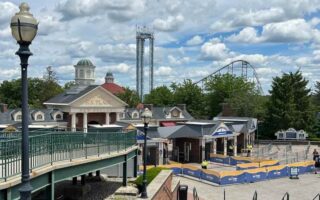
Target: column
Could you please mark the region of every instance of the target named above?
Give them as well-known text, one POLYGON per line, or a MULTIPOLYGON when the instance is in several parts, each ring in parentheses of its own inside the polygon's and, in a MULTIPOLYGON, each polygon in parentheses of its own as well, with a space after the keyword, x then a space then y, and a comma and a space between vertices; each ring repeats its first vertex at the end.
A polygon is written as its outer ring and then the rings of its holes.
POLYGON ((227 137, 225 137, 224 139, 223 137, 224 145, 224 156, 227 156, 227 137))
POLYGON ((122 186, 127 186, 127 155, 124 155, 123 170, 122 178, 123 178, 122 182, 122 186))
POLYGON ((234 156, 237 156, 237 136, 234 136, 234 142, 233 146, 234 156))
POLYGON ((108 125, 109 125, 110 121, 110 118, 109 113, 106 113, 106 118, 105 116, 106 121, 105 124, 108 125))
POLYGON ((74 132, 76 131, 76 113, 72 113, 71 116, 71 131, 74 132))
POLYGON ((159 160, 158 164, 161 165, 163 165, 163 142, 159 142, 158 144, 160 145, 158 145, 159 151, 159 160))
POLYGON ((202 160, 205 160, 205 139, 202 138, 201 140, 201 144, 202 148, 201 147, 202 151, 202 160))
POLYGON ((215 139, 213 139, 213 153, 216 154, 217 154, 217 140, 215 139))
POLYGON ((116 121, 119 121, 120 119, 120 113, 116 112, 116 121))
POLYGON ((88 125, 87 118, 87 113, 83 113, 83 132, 85 133, 89 132, 87 130, 87 123, 88 125))

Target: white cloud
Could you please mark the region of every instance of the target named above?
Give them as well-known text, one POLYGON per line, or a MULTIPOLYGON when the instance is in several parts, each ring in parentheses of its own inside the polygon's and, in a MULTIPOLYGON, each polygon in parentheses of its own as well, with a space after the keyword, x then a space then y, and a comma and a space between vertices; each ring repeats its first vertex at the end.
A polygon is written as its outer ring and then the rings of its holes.
POLYGON ((170 32, 178 30, 181 25, 182 25, 184 21, 184 17, 180 14, 176 16, 170 16, 163 20, 164 19, 159 19, 159 18, 154 20, 152 24, 153 24, 153 27, 157 30, 166 32, 170 32))
POLYGON ((155 70, 154 74, 158 76, 165 76, 172 75, 173 69, 171 67, 167 66, 163 66, 159 67, 159 68, 155 70))
POLYGON ((230 51, 226 46, 224 43, 218 42, 215 40, 211 40, 211 41, 204 43, 201 47, 202 58, 205 59, 221 60, 228 57, 230 51))
POLYGON ((177 58, 172 55, 168 55, 168 60, 170 64, 175 65, 179 65, 187 63, 190 61, 190 58, 188 57, 177 58))
POLYGON ((9 26, 3 29, 0 29, 0 37, 5 38, 7 38, 11 36, 11 30, 9 26))
POLYGON ((124 59, 133 61, 134 60, 136 59, 136 45, 134 44, 118 44, 114 45, 110 44, 104 44, 106 45, 99 46, 97 56, 101 58, 103 60, 107 62, 114 61, 120 61, 124 59))
POLYGON ((112 72, 127 73, 131 70, 131 66, 130 66, 125 63, 121 63, 117 65, 110 68, 110 69, 112 72))
POLYGON ((10 22, 12 15, 13 17, 15 13, 19 11, 18 7, 14 4, 10 2, 0 2, 0 11, 1 9, 0 16, 0 28, 2 24, 3 25, 8 25, 10 22))
POLYGON ((38 27, 39 27, 38 34, 42 35, 46 35, 51 34, 54 32, 59 31, 64 29, 64 24, 60 22, 59 21, 58 19, 52 16, 48 15, 49 16, 43 16, 38 18, 40 19, 38 27))
POLYGON ((249 43, 256 43, 261 41, 261 37, 260 39, 257 34, 257 30, 255 28, 249 27, 247 27, 243 29, 237 34, 234 34, 227 38, 228 41, 232 42, 249 43))
POLYGON ((191 46, 202 44, 204 41, 202 37, 198 35, 195 36, 191 38, 191 39, 186 42, 186 45, 191 46))
POLYGON ((263 27, 262 36, 264 41, 273 42, 304 42, 308 41, 313 38, 312 37, 312 30, 309 24, 303 19, 292 19, 294 20, 290 20, 282 22, 276 23, 272 23, 268 24, 263 27))

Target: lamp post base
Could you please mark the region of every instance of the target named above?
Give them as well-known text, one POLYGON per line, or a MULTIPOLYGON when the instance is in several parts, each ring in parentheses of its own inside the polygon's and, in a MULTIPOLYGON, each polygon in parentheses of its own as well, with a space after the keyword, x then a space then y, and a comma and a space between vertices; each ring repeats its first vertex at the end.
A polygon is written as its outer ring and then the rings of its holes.
POLYGON ((31 193, 33 188, 32 187, 30 183, 31 182, 26 182, 24 183, 23 183, 21 187, 19 189, 20 195, 20 199, 23 200, 31 200, 31 193))

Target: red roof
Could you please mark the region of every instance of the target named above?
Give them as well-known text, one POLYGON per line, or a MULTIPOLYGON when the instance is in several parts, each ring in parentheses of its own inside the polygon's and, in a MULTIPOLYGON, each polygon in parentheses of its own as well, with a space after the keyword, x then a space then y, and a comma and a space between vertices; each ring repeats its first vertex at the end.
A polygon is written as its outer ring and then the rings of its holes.
POLYGON ((125 92, 124 88, 114 83, 105 83, 101 85, 101 86, 110 92, 114 94, 123 93, 125 92))
POLYGON ((174 126, 176 126, 176 123, 174 122, 161 122, 161 125, 165 127, 174 126))

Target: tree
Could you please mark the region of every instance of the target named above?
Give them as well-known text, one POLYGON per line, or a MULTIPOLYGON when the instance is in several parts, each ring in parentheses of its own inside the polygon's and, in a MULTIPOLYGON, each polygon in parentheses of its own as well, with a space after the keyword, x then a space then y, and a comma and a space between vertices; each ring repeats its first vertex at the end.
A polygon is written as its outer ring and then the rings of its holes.
MULTIPOLYGON (((53 80, 46 80, 38 78, 28 78, 28 90, 29 98, 28 103, 31 108, 43 108, 43 102, 64 91, 57 82, 53 80)), ((21 79, 16 79, 18 80, 4 81, 0 86, 0 100, 4 103, 8 104, 8 108, 16 108, 21 107, 21 79)))
POLYGON ((116 96, 120 98, 123 101, 127 103, 129 107, 133 108, 137 106, 139 102, 140 103, 141 102, 139 97, 136 91, 132 90, 128 87, 124 88, 124 93, 118 93, 116 96))
POLYGON ((209 113, 209 117, 213 117, 219 114, 222 110, 222 104, 228 104, 232 109, 236 115, 241 116, 247 116, 256 117, 257 114, 256 109, 259 102, 257 98, 258 98, 259 93, 256 89, 254 83, 248 82, 242 77, 236 77, 235 75, 227 74, 217 75, 211 78, 205 83, 205 87, 207 95, 206 99, 209 113))
POLYGON ((68 81, 70 82, 66 82, 63 87, 64 90, 67 90, 76 85, 75 81, 68 81))
POLYGON ((316 101, 314 101, 317 106, 320 106, 320 81, 317 81, 315 85, 315 89, 314 100, 316 101))
POLYGON ((307 131, 312 130, 313 125, 314 121, 314 113, 312 105, 311 106, 310 90, 307 86, 308 82, 302 75, 301 71, 298 71, 294 73, 285 73, 280 77, 276 77, 273 79, 272 86, 271 90, 269 91, 271 95, 268 103, 267 104, 267 114, 264 132, 270 137, 274 137, 275 132, 282 129, 285 130, 291 127, 299 130, 303 129, 307 131))
POLYGON ((169 106, 173 105, 173 94, 167 86, 161 86, 154 89, 148 94, 145 96, 144 103, 147 104, 153 104, 157 106, 169 106))
POLYGON ((205 113, 204 112, 204 95, 200 87, 192 83, 193 82, 189 79, 185 79, 182 84, 177 84, 173 83, 170 87, 172 88, 173 92, 173 99, 175 104, 186 104, 187 111, 195 118, 204 118, 205 113))

